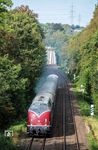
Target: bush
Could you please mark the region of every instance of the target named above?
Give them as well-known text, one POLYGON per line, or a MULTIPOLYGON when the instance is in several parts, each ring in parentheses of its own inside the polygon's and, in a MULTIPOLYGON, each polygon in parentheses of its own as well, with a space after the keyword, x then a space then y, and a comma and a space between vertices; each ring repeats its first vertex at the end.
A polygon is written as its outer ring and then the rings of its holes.
POLYGON ((12 140, 8 137, 3 136, 5 135, 0 134, 0 150, 17 150, 16 146, 14 144, 13 146, 12 140))
POLYGON ((98 144, 91 134, 90 133, 88 137, 90 148, 92 150, 98 150, 98 144))

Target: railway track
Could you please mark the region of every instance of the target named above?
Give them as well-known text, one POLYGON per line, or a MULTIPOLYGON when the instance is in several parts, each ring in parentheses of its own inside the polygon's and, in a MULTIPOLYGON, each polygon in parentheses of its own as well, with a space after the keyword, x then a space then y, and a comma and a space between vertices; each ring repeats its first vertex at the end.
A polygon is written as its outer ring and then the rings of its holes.
POLYGON ((77 102, 76 101, 74 102, 75 97, 74 96, 70 89, 70 83, 67 77, 63 72, 59 72, 60 80, 60 81, 62 84, 62 89, 61 89, 62 91, 61 98, 63 94, 62 106, 63 105, 62 109, 63 111, 63 116, 62 114, 63 120, 63 130, 64 144, 63 149, 66 150, 86 150, 88 149, 87 144, 86 137, 83 137, 87 135, 81 135, 81 130, 83 133, 83 127, 86 128, 83 125, 83 121, 82 123, 81 119, 76 119, 77 114, 79 116, 80 116, 79 109, 78 110, 76 106, 75 106, 77 102), (65 85, 64 83, 65 80, 65 85), (80 123, 81 121, 81 125, 80 123))
POLYGON ((44 150, 45 148, 46 137, 42 138, 36 138, 32 137, 27 146, 25 150, 44 150))
POLYGON ((65 138, 65 104, 64 99, 65 101, 65 95, 62 89, 58 89, 57 94, 58 92, 57 97, 57 101, 55 109, 55 112, 54 117, 55 115, 53 127, 54 128, 53 133, 53 137, 55 141, 54 146, 54 150, 65 150, 66 141, 65 138))
POLYGON ((67 79, 66 88, 66 103, 65 101, 66 105, 66 150, 88 150, 88 145, 86 137, 86 130, 82 119, 79 111, 79 105, 78 107, 77 102, 75 96, 74 97, 72 90, 71 92, 71 87, 69 82, 67 79))
POLYGON ((80 144, 79 143, 77 131, 76 124, 74 117, 73 108, 72 102, 72 98, 71 94, 69 90, 68 83, 66 83, 66 102, 65 100, 66 106, 66 150, 80 150, 80 144))
POLYGON ((64 74, 60 73, 60 80, 62 84, 63 82, 62 87, 60 90, 59 88, 60 92, 60 96, 58 100, 61 99, 62 101, 62 124, 61 129, 62 127, 62 133, 63 141, 62 150, 80 150, 80 145, 79 143, 77 130, 76 123, 74 118, 73 107, 74 107, 72 102, 73 96, 72 98, 72 93, 70 91, 69 85, 67 77, 65 78, 67 79, 65 79, 64 74), (65 84, 64 83, 65 80, 65 84))
MULTIPOLYGON (((76 118, 77 114, 79 116, 78 112, 74 105, 73 99, 74 99, 72 92, 70 90, 69 83, 67 78, 62 71, 61 71, 54 67, 54 71, 59 77, 59 79, 57 93, 56 99, 54 112, 53 127, 53 133, 52 137, 48 138, 49 137, 41 138, 36 138, 34 137, 28 141, 26 139, 25 142, 24 150, 87 150, 86 146, 84 144, 83 146, 85 140, 84 135, 81 135, 80 131, 79 133, 80 123, 76 118), (26 142, 26 140, 27 141, 27 145, 26 142), (79 139, 83 139, 81 140, 79 139), (83 140, 84 139, 84 141, 83 140)), ((52 74, 53 72, 53 70, 49 70, 52 74)), ((84 132, 84 129, 82 129, 82 132, 84 132)))

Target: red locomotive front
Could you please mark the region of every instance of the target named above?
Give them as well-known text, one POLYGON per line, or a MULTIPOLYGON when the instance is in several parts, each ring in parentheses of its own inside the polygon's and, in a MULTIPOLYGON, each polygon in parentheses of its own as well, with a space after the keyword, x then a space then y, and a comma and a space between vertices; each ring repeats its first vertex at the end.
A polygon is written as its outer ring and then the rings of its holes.
POLYGON ((34 135, 35 134, 39 135, 40 134, 48 134, 50 132, 51 124, 50 125, 51 121, 51 110, 49 104, 50 102, 46 100, 47 101, 40 100, 39 101, 33 102, 33 104, 31 106, 28 111, 28 121, 27 130, 29 133, 34 135))

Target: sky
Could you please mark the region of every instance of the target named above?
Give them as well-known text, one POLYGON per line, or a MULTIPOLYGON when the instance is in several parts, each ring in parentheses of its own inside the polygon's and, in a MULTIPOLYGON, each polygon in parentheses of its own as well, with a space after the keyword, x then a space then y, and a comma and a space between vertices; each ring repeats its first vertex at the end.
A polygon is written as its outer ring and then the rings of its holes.
POLYGON ((14 5, 13 4, 13 8, 14 8, 21 5, 28 5, 30 9, 34 11, 34 13, 37 13, 38 15, 38 19, 40 23, 54 23, 71 24, 77 25, 77 24, 81 26, 86 26, 88 25, 90 21, 93 16, 93 13, 95 9, 95 4, 97 4, 98 2, 98 0, 12 0, 14 5))

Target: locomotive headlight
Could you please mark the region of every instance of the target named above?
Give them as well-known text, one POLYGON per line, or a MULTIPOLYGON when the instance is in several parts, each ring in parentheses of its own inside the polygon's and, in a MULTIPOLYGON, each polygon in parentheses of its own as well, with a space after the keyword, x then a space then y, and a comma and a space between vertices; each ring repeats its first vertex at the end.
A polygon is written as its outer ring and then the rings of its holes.
POLYGON ((47 119, 43 120, 45 121, 46 124, 48 120, 47 119))
POLYGON ((33 121, 32 117, 31 119, 31 123, 33 121))
POLYGON ((35 116, 35 115, 34 113, 31 117, 31 122, 34 120, 35 116))
POLYGON ((35 116, 35 114, 33 114, 32 117, 33 119, 35 116))

